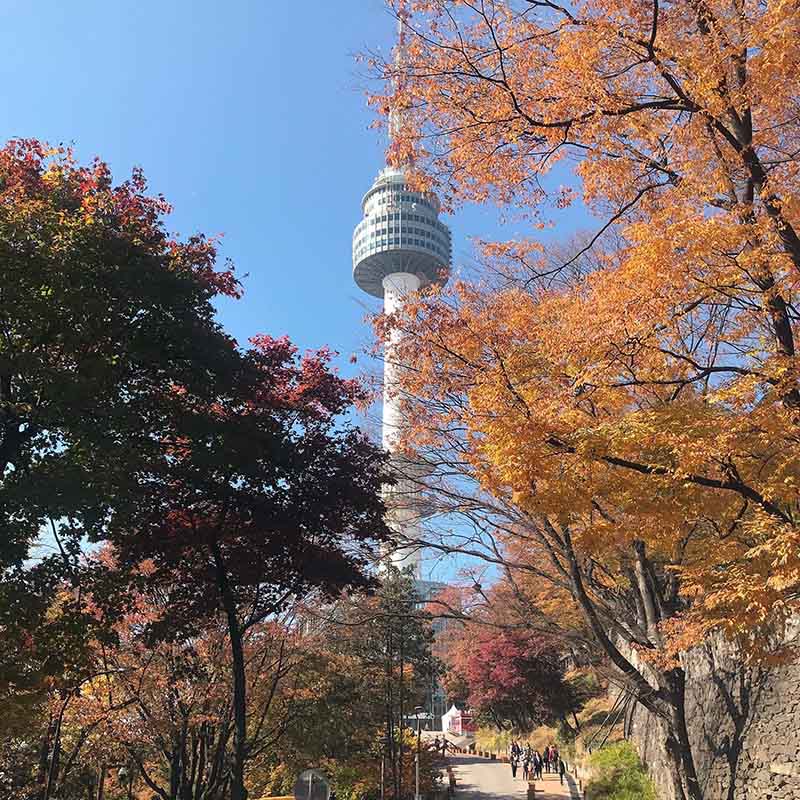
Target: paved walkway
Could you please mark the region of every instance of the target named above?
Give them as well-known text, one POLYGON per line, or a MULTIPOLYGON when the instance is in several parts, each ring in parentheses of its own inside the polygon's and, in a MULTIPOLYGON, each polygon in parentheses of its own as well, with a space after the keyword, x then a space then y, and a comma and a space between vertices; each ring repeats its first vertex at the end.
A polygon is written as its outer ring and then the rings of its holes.
MULTIPOLYGON (((512 778, 511 768, 509 764, 474 756, 456 755, 448 757, 457 781, 455 800, 527 800, 527 783, 521 779, 521 767, 518 771, 516 780, 512 778)), ((545 773, 542 780, 536 780, 536 800, 562 800, 572 797, 567 781, 561 786, 558 775, 545 773)))

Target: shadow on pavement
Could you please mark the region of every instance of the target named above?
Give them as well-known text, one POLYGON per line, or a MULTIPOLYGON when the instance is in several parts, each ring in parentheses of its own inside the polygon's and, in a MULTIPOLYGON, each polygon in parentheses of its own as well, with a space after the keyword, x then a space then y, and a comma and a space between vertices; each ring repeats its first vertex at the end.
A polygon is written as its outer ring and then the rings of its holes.
POLYGON ((540 796, 545 800, 552 796, 554 798, 569 798, 571 790, 569 786, 569 776, 565 775, 565 780, 563 784, 559 779, 558 776, 546 773, 543 779, 535 781, 536 791, 536 798, 539 800, 540 796))
POLYGON ((449 756, 448 758, 453 760, 447 762, 454 766, 485 764, 499 764, 503 762, 493 761, 482 757, 467 755, 459 755, 456 757, 449 756))
POLYGON ((574 800, 582 800, 582 796, 576 781, 574 777, 568 773, 565 776, 565 777, 570 793, 570 797, 574 800))

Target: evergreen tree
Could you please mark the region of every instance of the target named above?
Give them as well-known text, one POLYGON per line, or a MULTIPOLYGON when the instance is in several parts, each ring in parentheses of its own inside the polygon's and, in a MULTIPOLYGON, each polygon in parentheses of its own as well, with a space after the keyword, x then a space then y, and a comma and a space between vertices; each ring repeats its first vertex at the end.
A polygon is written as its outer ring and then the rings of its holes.
POLYGON ((332 622, 330 634, 333 649, 344 655, 353 657, 364 677, 363 690, 359 695, 360 717, 366 723, 372 721, 381 740, 380 749, 385 760, 387 794, 397 798, 403 797, 411 787, 404 779, 404 770, 410 776, 408 750, 405 740, 417 730, 407 724, 415 714, 414 708, 427 704, 431 687, 441 672, 440 663, 432 652, 433 635, 431 614, 424 609, 423 599, 416 590, 411 575, 389 565, 383 574, 380 586, 372 597, 351 598, 338 604, 330 616, 332 622))

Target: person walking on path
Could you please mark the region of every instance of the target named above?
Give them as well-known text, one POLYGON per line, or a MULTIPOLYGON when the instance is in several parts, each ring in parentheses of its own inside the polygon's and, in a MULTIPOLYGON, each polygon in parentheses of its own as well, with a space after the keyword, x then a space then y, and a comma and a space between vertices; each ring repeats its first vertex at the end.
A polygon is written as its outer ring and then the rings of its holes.
POLYGON ((512 777, 514 779, 516 779, 517 770, 518 766, 518 761, 515 753, 511 758, 510 765, 511 765, 512 777))
POLYGON ((566 772, 565 763, 563 759, 559 758, 559 772, 560 782, 563 786, 565 773, 566 772))
POLYGON ((558 753, 557 749, 555 745, 551 745, 549 749, 549 756, 550 772, 556 773, 558 768, 558 753))
POLYGON ((543 760, 541 755, 538 750, 534 750, 533 755, 534 779, 542 780, 542 770, 543 760))
POLYGON ((530 754, 527 748, 522 758, 523 774, 523 780, 527 783, 529 779, 530 761, 530 754))

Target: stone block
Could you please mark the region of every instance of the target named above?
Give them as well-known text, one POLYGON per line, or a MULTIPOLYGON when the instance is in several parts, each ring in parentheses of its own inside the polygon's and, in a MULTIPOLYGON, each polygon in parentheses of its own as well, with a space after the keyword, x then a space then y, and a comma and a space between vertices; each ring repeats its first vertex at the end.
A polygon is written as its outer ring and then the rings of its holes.
POLYGON ((770 765, 770 772, 777 775, 792 776, 800 776, 800 765, 796 762, 772 762, 770 765))

